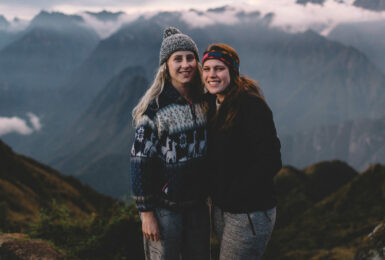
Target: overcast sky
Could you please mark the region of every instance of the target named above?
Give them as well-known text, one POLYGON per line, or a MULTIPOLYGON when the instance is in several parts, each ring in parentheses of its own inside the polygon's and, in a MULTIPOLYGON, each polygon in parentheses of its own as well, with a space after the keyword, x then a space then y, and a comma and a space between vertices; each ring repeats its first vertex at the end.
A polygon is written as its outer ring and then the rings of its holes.
MULTIPOLYGON (((184 10, 184 19, 193 26, 204 26, 214 22, 227 23, 232 23, 236 22, 235 13, 230 10, 226 13, 214 14, 212 13, 205 16, 199 16, 195 13, 186 11, 192 8, 200 10, 227 5, 235 6, 237 10, 243 10, 247 12, 251 12, 257 10, 264 14, 271 12, 275 14, 272 26, 282 27, 294 32, 303 31, 309 28, 316 29, 319 24, 323 29, 322 34, 327 34, 337 23, 350 22, 381 20, 385 21, 385 12, 376 12, 363 9, 352 5, 355 0, 344 0, 342 4, 335 0, 327 0, 323 6, 315 4, 300 5, 296 4, 296 0, 242 0, 238 1, 220 0, 199 0, 191 1, 167 0, 81 0, 0 0, 0 14, 4 15, 9 21, 16 17, 28 20, 32 18, 42 10, 51 11, 57 11, 69 14, 79 13, 85 11, 100 12, 98 11, 106 10, 114 12, 119 11, 123 11, 127 14, 118 21, 122 23, 133 20, 141 14, 167 10, 171 11, 178 10, 184 10)), ((103 37, 107 37, 111 32, 119 27, 119 24, 98 24, 98 21, 94 21, 96 30, 103 37)))
POLYGON ((215 0, 197 0, 191 1, 169 0, 107 0, 109 1, 103 0, 0 0, 0 14, 4 15, 9 21, 15 17, 26 19, 30 19, 43 9, 49 11, 60 11, 66 13, 76 13, 82 11, 100 11, 104 10, 115 11, 123 11, 127 13, 131 13, 162 10, 177 10, 194 8, 197 9, 206 9, 212 7, 216 7, 230 4, 230 5, 243 3, 258 4, 258 0, 251 1, 247 0, 243 1, 215 0))

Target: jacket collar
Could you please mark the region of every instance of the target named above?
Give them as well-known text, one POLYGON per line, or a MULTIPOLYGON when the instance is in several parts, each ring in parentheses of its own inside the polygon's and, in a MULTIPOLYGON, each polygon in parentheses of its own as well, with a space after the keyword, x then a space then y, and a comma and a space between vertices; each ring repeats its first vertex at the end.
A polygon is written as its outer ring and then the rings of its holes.
POLYGON ((165 85, 163 90, 159 97, 159 106, 162 107, 169 104, 173 103, 180 104, 188 104, 189 102, 183 97, 180 94, 174 86, 168 80, 165 85))
POLYGON ((168 99, 169 102, 176 103, 185 103, 187 102, 180 94, 177 90, 171 83, 172 82, 167 82, 164 87, 163 94, 166 99, 168 99))

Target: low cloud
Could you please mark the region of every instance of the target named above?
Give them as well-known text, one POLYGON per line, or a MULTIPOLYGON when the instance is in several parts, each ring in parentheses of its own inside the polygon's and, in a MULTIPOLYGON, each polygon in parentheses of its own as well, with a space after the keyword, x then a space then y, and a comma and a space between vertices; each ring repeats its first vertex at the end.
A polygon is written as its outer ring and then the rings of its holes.
POLYGON ((140 13, 132 14, 126 14, 124 13, 120 15, 119 16, 116 20, 112 21, 102 21, 97 18, 96 17, 85 12, 80 13, 80 14, 83 18, 86 24, 89 26, 98 33, 99 36, 103 39, 108 37, 113 33, 117 31, 123 24, 131 22, 138 18, 141 14, 140 13))
MULTIPOLYGON (((385 20, 385 11, 381 12, 370 11, 353 5, 354 0, 326 0, 323 5, 309 3, 305 5, 297 4, 295 0, 244 0, 240 1, 220 0, 209 1, 205 0, 198 0, 194 2, 187 2, 172 0, 163 1, 155 0, 132 1, 116 0, 109 1, 107 5, 101 0, 69 0, 64 4, 59 0, 35 0, 31 1, 13 0, 4 0, 0 5, 0 10, 11 21, 10 17, 14 16, 25 17, 33 13, 37 14, 42 9, 63 12, 67 14, 81 13, 87 24, 96 30, 102 38, 108 37, 125 23, 129 23, 140 16, 149 17, 160 11, 182 11, 182 19, 194 27, 202 27, 218 23, 229 24, 246 21, 254 22, 259 17, 247 14, 260 13, 259 19, 270 13, 274 14, 271 26, 282 28, 289 32, 300 32, 312 29, 325 35, 337 25, 341 23, 347 23, 385 20), (96 12, 107 10, 113 12, 121 11, 126 12, 115 21, 104 22, 84 13, 85 10, 96 12), (237 16, 240 12, 246 15, 242 17, 237 16), (210 7, 211 11, 207 11, 210 7)), ((12 28, 17 29, 23 28, 25 23, 12 23, 12 28)))
POLYGON ((41 130, 42 126, 42 125, 39 118, 34 114, 29 112, 30 113, 27 113, 28 118, 29 116, 30 123, 31 123, 34 130, 37 131, 41 130))
POLYGON ((15 133, 23 135, 28 135, 33 133, 33 132, 41 130, 42 126, 38 117, 32 113, 27 113, 28 119, 29 117, 29 123, 32 125, 28 125, 28 121, 18 117, 0 117, 0 136, 7 135, 5 134, 15 133))
POLYGON ((204 27, 210 25, 219 23, 222 24, 234 24, 240 21, 239 20, 236 15, 241 9, 235 7, 229 8, 231 7, 223 7, 223 10, 216 12, 208 12, 210 11, 202 12, 193 9, 182 13, 182 19, 193 27, 204 27))
POLYGON ((309 3, 305 5, 296 4, 294 0, 277 0, 273 1, 263 0, 259 1, 249 1, 249 3, 254 2, 253 7, 265 14, 271 12, 275 14, 273 19, 272 26, 279 27, 291 32, 301 32, 310 29, 317 31, 323 34, 327 34, 331 30, 338 24, 345 23, 370 21, 385 20, 385 12, 376 12, 353 6, 353 1, 349 0, 341 2, 334 0, 326 0, 323 5, 309 3))
POLYGON ((323 5, 309 3, 305 5, 297 4, 295 0, 251 0, 246 2, 236 3, 219 8, 215 11, 197 11, 195 10, 183 11, 182 19, 193 27, 203 27, 217 23, 224 24, 233 24, 242 21, 238 15, 241 13, 248 17, 249 22, 255 22, 260 19, 269 14, 275 14, 270 26, 281 28, 286 31, 295 33, 305 31, 311 29, 320 33, 326 36, 337 24, 385 20, 385 11, 379 12, 364 9, 353 5, 354 0, 347 0, 343 1, 335 0, 326 0, 323 5), (257 13, 261 16, 252 16, 257 13))

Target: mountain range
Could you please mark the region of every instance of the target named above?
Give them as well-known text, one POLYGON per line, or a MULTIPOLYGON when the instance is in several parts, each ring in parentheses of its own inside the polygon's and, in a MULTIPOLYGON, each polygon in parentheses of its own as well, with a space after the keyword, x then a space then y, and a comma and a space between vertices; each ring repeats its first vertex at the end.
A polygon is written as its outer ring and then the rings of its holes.
POLYGON ((104 10, 100 12, 91 12, 87 11, 86 13, 96 18, 101 21, 105 22, 112 21, 116 21, 119 17, 120 16, 124 14, 124 12, 111 12, 104 10))
POLYGON ((295 134, 281 137, 283 161, 287 164, 302 167, 320 161, 338 159, 346 161, 356 169, 361 170, 367 169, 371 165, 382 161, 385 156, 385 118, 377 119, 360 119, 344 122, 336 125, 324 126, 311 129, 306 131, 302 131, 295 134))
POLYGON ((135 105, 139 97, 143 95, 149 83, 146 79, 144 70, 139 67, 128 67, 115 77, 110 80, 106 87, 102 90, 82 116, 69 127, 64 134, 65 138, 58 139, 55 145, 55 149, 49 158, 53 165, 65 173, 71 173, 100 191, 113 196, 121 198, 124 195, 129 193, 129 153, 134 134, 131 119, 131 112, 135 105))
POLYGON ((93 48, 99 40, 96 33, 80 25, 82 18, 78 16, 69 16, 59 13, 48 13, 43 11, 33 19, 27 29, 22 33, 10 44, 3 48, 0 52, 0 108, 3 115, 13 114, 28 111, 33 111, 40 114, 52 110, 58 99, 57 94, 63 82, 72 72, 85 58, 93 48))
POLYGON ((9 26, 9 23, 6 18, 2 15, 0 15, 0 29, 1 29, 5 28, 9 26))
MULTIPOLYGON (((205 41, 226 40, 239 51, 240 56, 249 58, 240 62, 245 74, 258 78, 275 114, 279 133, 292 133, 301 129, 311 129, 312 127, 341 122, 351 119, 363 117, 378 117, 383 113, 382 104, 384 97, 385 77, 364 55, 356 50, 328 40, 311 31, 294 35, 267 28, 263 23, 253 27, 248 24, 240 26, 207 26, 205 30, 197 29, 192 30, 179 21, 179 27, 183 28, 197 40, 198 47, 205 46, 205 41), (248 36, 249 41, 245 42, 237 39, 242 39, 250 30, 256 33, 248 36), (363 81, 369 81, 372 83, 364 86, 363 81), (369 93, 364 96, 360 95, 364 91, 369 93), (261 39, 260 34, 266 36, 261 39)), ((121 120, 121 111, 110 109, 117 104, 129 104, 131 109, 138 101, 147 86, 144 80, 138 88, 142 91, 122 91, 128 86, 123 76, 126 70, 110 81, 120 86, 116 93, 126 93, 122 95, 107 95, 110 84, 103 88, 101 83, 110 76, 114 67, 118 70, 122 67, 136 64, 142 66, 141 75, 149 81, 148 71, 154 71, 157 65, 157 48, 148 46, 145 41, 161 21, 177 23, 178 18, 177 14, 161 14, 149 21, 137 21, 123 28, 115 34, 101 43, 86 62, 84 68, 89 69, 87 73, 79 73, 79 75, 88 74, 96 76, 82 79, 74 88, 82 99, 77 104, 86 104, 98 87, 103 89, 93 103, 59 140, 63 140, 64 145, 55 152, 49 152, 56 158, 47 160, 62 171, 83 175, 86 168, 94 169, 94 179, 89 172, 87 179, 93 182, 94 187, 103 186, 105 178, 96 178, 96 169, 92 164, 99 165, 98 169, 102 169, 123 176, 129 172, 128 165, 121 169, 121 160, 114 160, 114 154, 126 155, 132 136, 132 129, 126 129, 123 145, 115 146, 114 143, 122 144, 120 136, 115 133, 107 135, 100 130, 117 128, 118 121, 124 122, 130 115, 130 110, 125 110, 127 117, 121 120), (94 155, 104 153, 109 158, 103 161, 108 165, 117 165, 120 170, 109 170, 104 167, 102 161, 97 162, 102 157, 94 155), (104 111, 111 111, 106 120, 99 120, 102 110, 98 104, 104 105, 104 111), (152 59, 148 52, 140 52, 136 45, 153 51, 152 59), (97 64, 115 64, 106 69, 97 64), (103 123, 110 122, 108 129, 103 123), (89 90, 79 86, 90 86, 89 90), (111 151, 105 147, 114 147, 111 151), (142 58, 135 57, 140 53, 142 58), (79 91, 86 91, 87 95, 79 91), (131 59, 131 53, 135 58, 131 59), (153 65, 149 65, 151 59, 153 65)), ((283 153, 290 150, 283 141, 283 153)), ((114 185, 119 186, 127 182, 119 182, 114 185)), ((160 46, 160 37, 155 45, 160 46)), ((130 128, 130 123, 125 124, 130 128)), ((309 162, 305 159, 302 163, 309 162)), ((294 162, 288 159, 288 163, 294 162)), ((104 176, 109 175, 105 171, 104 176)))
POLYGON ((0 14, 0 50, 5 46, 10 43, 13 39, 14 35, 14 33, 9 32, 7 29, 9 28, 10 24, 4 16, 0 14))
MULTIPOLYGON (((151 81, 158 65, 159 48, 163 29, 170 25, 176 26, 196 40, 201 53, 210 42, 224 42, 234 46, 241 58, 241 72, 258 80, 273 112, 279 134, 283 141, 282 147, 284 162, 297 166, 313 163, 319 159, 334 159, 334 155, 343 156, 338 152, 331 151, 327 156, 314 147, 310 155, 304 147, 311 147, 316 134, 305 135, 304 131, 310 132, 357 120, 376 120, 385 116, 383 105, 385 98, 385 77, 379 66, 361 49, 348 46, 312 31, 300 33, 288 33, 272 25, 274 14, 237 12, 240 23, 230 24, 217 23, 201 27, 191 27, 185 19, 182 12, 161 12, 149 17, 143 16, 126 24, 108 38, 100 40, 92 29, 86 26, 81 16, 41 12, 22 35, 0 51, 0 68, 4 68, 0 75, 0 112, 6 116, 20 115, 32 111, 42 118, 43 129, 29 136, 9 135, 3 137, 15 150, 54 166, 64 173, 73 174, 107 194, 120 198, 128 192, 128 153, 133 134, 130 122, 130 112, 151 81)), ((381 157, 371 154, 356 160, 357 154, 351 158, 342 157, 355 167, 365 167, 381 157)), ((234 9, 227 7, 209 9, 206 13, 220 15, 234 9)), ((191 10, 196 16, 203 15, 200 11, 191 10)), ((377 132, 368 134, 374 141, 377 132)), ((346 147, 353 144, 342 143, 346 147)), ((376 148, 371 148, 367 150, 373 152, 376 148)))
POLYGON ((339 42, 345 45, 353 47, 362 52, 385 74, 385 21, 381 20, 376 21, 368 21, 345 23, 339 24, 329 32, 327 36, 328 38, 339 42))
POLYGON ((383 0, 355 0, 354 3, 355 6, 362 7, 366 9, 377 11, 381 11, 385 10, 385 1, 383 0))

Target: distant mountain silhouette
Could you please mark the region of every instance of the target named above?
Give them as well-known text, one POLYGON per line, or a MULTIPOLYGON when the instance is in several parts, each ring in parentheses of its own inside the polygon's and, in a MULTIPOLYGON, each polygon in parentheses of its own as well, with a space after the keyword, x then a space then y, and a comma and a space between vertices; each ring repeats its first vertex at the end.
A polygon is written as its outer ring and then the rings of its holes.
POLYGON ((385 97, 385 76, 361 53, 354 49, 329 40, 311 31, 297 34, 290 34, 269 27, 264 16, 257 23, 246 22, 234 25, 211 25, 204 28, 189 28, 181 18, 181 13, 160 13, 148 20, 141 18, 125 26, 110 37, 102 41, 87 60, 73 76, 68 84, 68 96, 72 97, 73 110, 79 111, 107 84, 108 80, 127 66, 142 66, 151 79, 157 67, 162 29, 171 24, 178 27, 196 41, 201 52, 208 44, 216 41, 229 43, 239 52, 241 59, 241 72, 259 81, 278 122, 280 134, 290 133, 320 125, 338 123, 352 119, 364 117, 376 117, 384 115, 381 102, 385 97), (359 95, 364 90, 368 95, 359 95))
POLYGON ((142 66, 145 70, 145 72, 148 76, 153 74, 158 63, 159 51, 162 34, 162 29, 161 25, 152 20, 148 21, 142 18, 123 27, 108 38, 101 41, 95 49, 86 60, 71 77, 66 84, 67 85, 66 94, 71 101, 71 105, 75 111, 84 110, 107 83, 111 78, 115 76, 128 66, 142 66))
POLYGON ((2 29, 7 28, 10 24, 4 16, 0 14, 0 29, 2 29))
POLYGON ((328 34, 328 38, 342 43, 348 46, 352 46, 364 53, 370 60, 379 67, 384 74, 385 72, 385 21, 369 21, 339 24, 328 34))
POLYGON ((128 67, 110 81, 104 89, 99 94, 89 107, 81 116, 78 120, 68 127, 62 138, 59 138, 55 145, 55 149, 51 156, 52 164, 61 171, 65 173, 73 173, 86 182, 96 188, 100 191, 118 198, 129 193, 129 155, 134 134, 134 130, 131 123, 131 112, 147 88, 149 84, 145 77, 145 73, 143 69, 139 67, 128 67))
POLYGON ((281 136, 282 148, 282 154, 284 163, 300 167, 324 160, 339 159, 347 162, 357 169, 362 170, 366 169, 370 165, 377 162, 384 162, 385 154, 385 138, 384 134, 385 126, 385 117, 378 119, 359 119, 334 125, 320 127, 305 131, 300 132, 293 135, 281 136))
POLYGON ((377 11, 381 11, 385 10, 385 0, 355 0, 354 3, 355 6, 362 7, 366 9, 377 11))
POLYGON ((99 39, 96 33, 82 24, 82 18, 77 16, 68 16, 58 13, 42 12, 32 20, 27 29, 19 33, 18 37, 0 51, 0 106, 1 116, 18 116, 23 117, 28 112, 32 112, 42 119, 43 131, 38 133, 31 138, 24 138, 17 135, 3 137, 15 150, 42 160, 42 157, 37 157, 35 153, 43 152, 51 146, 44 142, 64 127, 73 116, 66 113, 69 100, 64 100, 61 90, 65 81, 78 66, 89 54, 96 45, 99 39), (41 148, 36 151, 36 147, 41 148))
MULTIPOLYGON (((33 18, 30 24, 31 27, 40 27, 56 29, 60 31, 64 31, 70 29, 70 32, 72 26, 78 27, 78 25, 84 22, 83 18, 81 16, 77 15, 68 15, 63 13, 57 12, 53 12, 41 11, 40 13, 33 18)), ((79 30, 79 28, 74 28, 75 30, 79 30)))
POLYGON ((305 4, 309 3, 317 4, 324 5, 322 4, 326 1, 324 0, 297 0, 296 3, 301 4, 307 5, 305 4))
MULTIPOLYGON (((351 118, 377 116, 383 113, 382 102, 385 98, 385 76, 361 53, 356 50, 331 41, 311 31, 299 34, 288 34, 278 30, 269 28, 263 23, 255 25, 246 24, 240 25, 214 25, 201 29, 189 29, 180 21, 181 28, 195 40, 202 51, 204 46, 215 39, 220 42, 226 42, 238 49, 241 59, 241 71, 259 81, 273 111, 280 135, 314 127, 319 125, 343 122, 351 118), (243 41, 247 34, 248 41, 243 41), (257 32, 250 35, 250 31, 257 32)), ((124 27, 109 38, 102 41, 76 74, 67 93, 74 105, 74 111, 84 111, 81 107, 89 103, 92 96, 98 93, 98 96, 77 121, 71 125, 70 130, 58 137, 52 147, 60 147, 53 152, 49 151, 47 160, 63 172, 71 172, 76 174, 99 190, 114 196, 122 195, 114 185, 127 184, 128 163, 120 159, 128 154, 133 135, 129 120, 131 112, 126 105, 122 110, 110 109, 112 104, 130 104, 131 109, 139 99, 139 94, 131 95, 126 83, 129 78, 122 73, 112 79, 106 88, 103 83, 124 65, 142 65, 143 69, 129 72, 131 78, 138 72, 145 80, 151 78, 150 71, 154 72, 158 62, 161 26, 162 22, 179 21, 178 13, 162 13, 148 21, 141 19, 124 27), (117 128, 123 114, 127 126, 131 130, 125 130, 125 141, 122 146, 120 134, 106 134, 105 129, 117 128), (126 87, 125 95, 107 95, 106 89, 112 88, 112 83, 120 88, 113 93, 122 93, 126 87), (109 113, 105 120, 100 120, 100 115, 94 111, 104 111, 109 113), (107 177, 110 172, 120 176, 121 182, 107 177), (111 179, 111 184, 107 185, 103 184, 102 179, 111 179), (149 38, 156 39, 149 42, 149 38)), ((299 159, 320 155, 317 150, 302 157, 303 146, 299 152, 294 153, 291 145, 283 140, 283 156, 288 155, 288 162, 308 164, 308 160, 294 161, 290 158, 297 156, 299 159)), ((139 86, 143 92, 149 85, 139 86)), ((324 159, 333 159, 336 157, 328 157, 324 159)))
MULTIPOLYGON (((161 12, 149 18, 142 17, 125 25, 109 37, 99 42, 94 49, 88 48, 83 60, 73 66, 73 73, 61 70, 67 77, 53 77, 56 61, 62 66, 69 57, 54 56, 39 68, 33 67, 26 75, 38 76, 46 65, 51 64, 47 70, 52 72, 39 76, 42 86, 36 84, 36 88, 47 87, 37 96, 25 90, 14 92, 10 79, 23 80, 16 71, 5 77, 6 82, 0 80, 0 90, 8 94, 0 104, 2 111, 16 111, 11 113, 23 113, 27 109, 43 117, 44 130, 28 137, 12 135, 3 137, 14 149, 57 167, 63 172, 77 174, 97 187, 101 183, 90 176, 108 176, 108 165, 112 165, 110 171, 120 176, 123 190, 126 184, 126 163, 120 159, 129 153, 130 142, 133 135, 130 123, 130 113, 140 96, 148 87, 158 66, 159 52, 163 29, 171 25, 176 26, 195 40, 201 53, 208 44, 214 42, 228 43, 238 51, 241 59, 241 72, 258 81, 272 110, 280 137, 306 131, 327 125, 334 125, 363 118, 370 120, 385 116, 383 105, 385 98, 385 76, 377 66, 364 54, 357 49, 331 40, 311 31, 290 34, 271 26, 275 14, 262 14, 257 12, 250 14, 239 12, 240 22, 235 24, 214 24, 203 27, 191 27, 184 19, 182 12, 161 12), (123 95, 113 95, 106 90, 113 85, 117 86, 123 95), (54 78, 61 82, 61 91, 56 92, 56 83, 48 84, 54 78), (129 72, 125 77, 123 70, 135 67, 142 68, 129 72), (137 89, 134 94, 130 94, 129 81, 137 89), (55 95, 51 95, 50 89, 55 89, 55 95), (19 103, 23 105, 17 110, 19 103), (112 104, 126 104, 120 106, 112 104)), ((81 27, 82 17, 43 12, 33 23, 38 24, 50 17, 59 25, 64 21, 81 27)), ((14 52, 16 60, 30 60, 30 52, 22 52, 17 47, 14 52)), ((22 40, 34 30, 29 30, 25 36, 15 41, 0 52, 0 57, 10 46, 24 46, 22 40)), ((299 162, 305 165, 308 161, 296 161, 305 150, 287 154, 292 157, 289 162, 299 162)), ((64 41, 53 41, 65 49, 61 52, 79 49, 78 45, 58 44, 64 41)), ((310 150, 303 158, 323 158, 318 150, 310 150)), ((233 7, 226 6, 206 11, 215 14, 225 12, 233 7)), ((307 147, 310 143, 296 139, 293 146, 307 147)), ((112 195, 114 184, 104 185, 106 192, 112 195)), ((52 38, 47 36, 48 40, 41 39, 48 51, 52 38)), ((283 149, 290 152, 292 148, 283 142, 283 149)), ((21 63, 20 68, 25 67, 27 63, 21 63)), ((44 35, 40 30, 35 35, 44 35)), ((121 196, 121 190, 114 195, 121 196)))
MULTIPOLYGON (((361 7, 365 9, 376 11, 380 11, 385 10, 385 1, 383 0, 355 0, 353 3, 354 6, 361 7)), ((305 5, 308 3, 310 3, 322 5, 325 3, 325 0, 296 0, 296 3, 305 5)), ((344 2, 344 0, 335 0, 333 1, 340 2, 344 2)))
POLYGON ((0 50, 12 41, 14 37, 15 33, 10 32, 8 29, 10 25, 10 24, 4 16, 0 14, 0 50))
POLYGON ((104 10, 100 12, 85 12, 88 14, 95 17, 99 20, 105 22, 112 21, 116 21, 119 17, 121 15, 125 13, 123 12, 111 12, 104 10))
POLYGON ((96 44, 99 39, 95 32, 82 26, 82 18, 77 16, 68 16, 58 13, 48 13, 43 11, 32 20, 28 28, 15 40, 0 51, 0 108, 4 114, 32 111, 36 113, 50 111, 57 101, 57 93, 62 86, 63 82, 87 56, 96 44))

